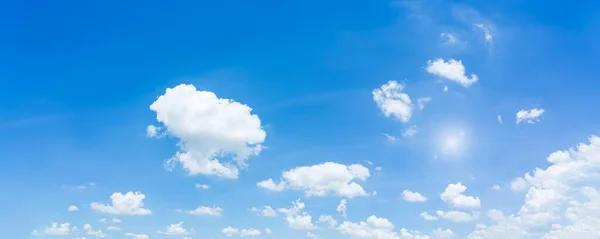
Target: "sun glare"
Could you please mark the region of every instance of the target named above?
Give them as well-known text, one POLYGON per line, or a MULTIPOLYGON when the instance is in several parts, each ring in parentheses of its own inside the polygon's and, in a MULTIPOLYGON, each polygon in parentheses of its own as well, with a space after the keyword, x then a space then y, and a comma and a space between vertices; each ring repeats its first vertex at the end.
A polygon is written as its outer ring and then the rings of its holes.
POLYGON ((455 131, 448 131, 443 134, 440 138, 439 146, 441 151, 443 155, 450 156, 460 156, 463 151, 465 147, 465 132, 461 130, 457 130, 455 131))

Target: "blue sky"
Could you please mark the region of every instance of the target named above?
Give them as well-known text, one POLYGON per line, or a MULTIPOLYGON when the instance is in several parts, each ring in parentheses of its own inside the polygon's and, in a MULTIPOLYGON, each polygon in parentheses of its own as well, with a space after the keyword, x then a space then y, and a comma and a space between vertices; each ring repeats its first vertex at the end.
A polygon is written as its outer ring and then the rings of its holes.
POLYGON ((598 238, 593 226, 600 226, 600 138, 600 117, 597 72, 600 36, 600 14, 594 1, 568 4, 558 1, 462 1, 416 0, 412 1, 210 1, 150 1, 130 3, 119 1, 8 1, 0 10, 0 81, 0 145, 0 189, 0 229, 7 238, 144 238, 238 238, 353 238, 357 239, 440 238, 598 238), (215 159, 225 168, 238 170, 228 175, 210 173, 215 159), (276 212, 272 218, 250 209, 271 206, 276 212), (169 171, 164 163, 178 152, 189 153, 187 158, 175 158, 169 171), (149 124, 159 129, 154 135, 147 132, 149 124), (233 157, 248 164, 227 164, 233 157), (320 222, 328 214, 337 223, 320 222), (299 199, 296 210, 283 210, 299 199), (347 210, 336 210, 344 198, 347 210), (187 212, 204 206, 203 214, 187 212), (129 199, 111 201, 111 194, 129 199), (183 163, 195 163, 195 171, 183 163), (423 211, 433 216, 425 221, 423 211))

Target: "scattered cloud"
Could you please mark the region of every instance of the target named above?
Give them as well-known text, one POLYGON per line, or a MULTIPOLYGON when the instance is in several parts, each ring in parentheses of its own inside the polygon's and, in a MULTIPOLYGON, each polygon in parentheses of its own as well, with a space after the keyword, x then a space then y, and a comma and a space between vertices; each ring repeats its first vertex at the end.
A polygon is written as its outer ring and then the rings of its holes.
POLYGON ((361 196, 368 196, 362 186, 354 181, 364 181, 370 176, 369 169, 359 164, 347 165, 331 162, 324 163, 311 166, 302 166, 283 172, 280 183, 275 183, 271 178, 257 183, 257 186, 263 188, 274 191, 283 191, 284 189, 299 190, 305 191, 305 196, 315 196, 320 197, 330 195, 335 195, 350 198, 361 196))
POLYGON ((409 190, 404 190, 401 195, 402 199, 408 202, 423 202, 427 201, 427 198, 421 194, 417 192, 413 192, 409 190))
POLYGON ((70 212, 74 212, 79 210, 79 209, 78 207, 74 205, 70 205, 67 210, 70 212))
POLYGON ((432 98, 430 97, 420 97, 419 99, 418 97, 417 104, 419 108, 419 110, 421 110, 425 107, 425 103, 426 104, 430 102, 431 102, 432 98))
POLYGON ((53 222, 50 227, 47 227, 44 232, 47 235, 69 235, 69 234, 71 230, 71 224, 69 223, 64 223, 60 224, 53 222))
POLYGON ((446 212, 442 211, 437 211, 436 213, 439 218, 441 218, 454 222, 467 222, 472 221, 475 219, 472 215, 465 212, 457 211, 450 211, 446 212))
POLYGON ((453 34, 449 33, 441 33, 440 35, 440 39, 441 37, 443 43, 448 44, 455 44, 459 42, 459 40, 457 36, 453 34))
POLYGON ((516 192, 521 191, 522 191, 528 188, 528 183, 523 178, 519 177, 511 181, 510 186, 511 186, 511 190, 516 192))
POLYGON ((192 85, 181 84, 173 88, 168 88, 149 108, 157 114, 157 120, 163 124, 168 134, 180 139, 179 145, 180 151, 164 164, 169 171, 178 163, 191 175, 201 174, 229 178, 238 178, 239 170, 247 167, 246 161, 250 156, 259 154, 263 148, 262 144, 267 134, 262 128, 261 122, 258 116, 251 113, 252 109, 248 106, 230 99, 218 98, 213 92, 199 91, 192 85), (236 165, 230 162, 222 163, 219 157, 224 155, 231 155, 236 165))
POLYGON ((390 239, 417 239, 428 238, 417 231, 410 231, 406 229, 402 228, 399 232, 394 231, 394 226, 388 219, 384 218, 379 218, 373 215, 367 218, 366 222, 362 221, 363 222, 355 223, 347 221, 340 224, 337 229, 341 234, 349 236, 350 238, 357 239, 383 238, 390 239))
POLYGON ((195 184, 195 187, 198 189, 202 189, 206 190, 210 188, 210 186, 205 184, 195 184))
POLYGON ((445 190, 440 196, 443 201, 448 204, 456 208, 468 208, 466 209, 474 208, 478 208, 481 206, 481 202, 478 197, 466 196, 462 194, 466 191, 467 187, 463 185, 460 182, 455 184, 449 184, 445 190))
POLYGON ((312 217, 308 212, 303 212, 305 205, 300 199, 296 199, 298 200, 292 202, 292 208, 278 208, 277 211, 284 215, 285 222, 287 223, 290 228, 297 230, 307 230, 316 229, 312 221, 312 217))
POLYGON ((221 233, 222 232, 225 235, 229 237, 235 236, 246 237, 254 237, 259 236, 262 234, 260 230, 251 228, 249 229, 244 229, 240 230, 236 228, 229 226, 229 227, 222 229, 221 233))
POLYGON ((146 196, 139 192, 127 192, 125 195, 119 192, 115 192, 110 197, 112 202, 111 205, 108 205, 97 202, 92 202, 90 205, 93 210, 103 213, 119 215, 149 215, 152 213, 151 210, 144 208, 143 209, 144 205, 143 201, 146 196))
POLYGON ((190 234, 187 229, 183 228, 183 222, 178 222, 180 223, 171 224, 166 227, 166 231, 162 231, 158 230, 157 232, 158 234, 171 235, 186 235, 190 234))
POLYGON ((276 217, 277 215, 277 214, 276 210, 269 206, 264 206, 263 210, 255 207, 251 208, 251 211, 259 213, 259 215, 261 215, 267 217, 276 217))
POLYGON ((430 214, 426 212, 422 212, 420 215, 422 218, 428 221, 433 221, 438 220, 438 217, 436 216, 430 215, 430 214))
POLYGON ((336 209, 337 212, 343 215, 343 217, 346 217, 347 207, 347 199, 342 199, 336 209))
POLYGON ((83 227, 84 230, 87 235, 93 236, 97 237, 102 238, 106 237, 106 233, 105 235, 101 230, 94 231, 91 225, 89 224, 85 224, 83 227))
POLYGON ((482 31, 483 31, 486 43, 492 43, 493 37, 492 33, 491 33, 490 29, 482 24, 474 24, 474 26, 482 31))
POLYGON ((395 141, 396 139, 396 137, 391 135, 389 135, 385 133, 383 135, 385 136, 387 140, 391 142, 391 141, 395 141))
POLYGON ((187 214, 194 215, 200 215, 217 216, 221 216, 222 212, 224 211, 222 208, 218 207, 214 207, 200 206, 193 210, 186 211, 187 214))
POLYGON ((118 231, 122 230, 121 228, 114 226, 111 226, 107 227, 107 230, 112 231, 118 231))
POLYGON ((373 98, 380 110, 384 113, 387 118, 391 116, 399 120, 404 123, 408 122, 412 116, 413 109, 413 105, 409 95, 403 92, 405 86, 395 81, 390 81, 376 89, 372 91, 373 98))
POLYGON ((328 225, 330 229, 331 228, 335 228, 337 224, 337 221, 330 215, 322 215, 318 218, 318 222, 320 223, 324 223, 328 225))
POLYGON ((503 124, 502 118, 501 115, 498 115, 497 118, 498 122, 502 124, 503 124))
POLYGON ((149 239, 148 235, 144 234, 139 234, 129 233, 124 234, 128 237, 131 237, 135 239, 149 239))
POLYGON ((533 108, 535 109, 525 110, 521 110, 517 112, 516 117, 516 124, 522 123, 535 124, 535 123, 540 121, 539 117, 546 111, 543 109, 533 108))
POLYGON ((493 185, 492 188, 494 190, 499 190, 502 188, 498 185, 493 185))
POLYGON ((411 137, 417 134, 418 133, 418 129, 416 125, 415 125, 408 127, 403 133, 403 137, 411 137))
POLYGON ((448 90, 448 86, 444 86, 443 91, 443 92, 447 92, 448 90))
POLYGON ((437 59, 428 61, 427 71, 432 74, 454 82, 459 84, 467 88, 479 80, 477 75, 473 74, 469 78, 465 73, 465 68, 463 65, 461 60, 457 60, 451 59, 446 62, 444 59, 439 58, 437 59))

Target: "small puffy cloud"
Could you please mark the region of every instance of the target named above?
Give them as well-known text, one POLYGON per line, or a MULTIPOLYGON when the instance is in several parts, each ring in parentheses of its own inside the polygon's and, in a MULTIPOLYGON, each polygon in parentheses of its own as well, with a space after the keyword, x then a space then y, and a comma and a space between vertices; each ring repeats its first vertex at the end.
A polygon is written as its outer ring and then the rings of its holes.
POLYGON ((478 81, 478 76, 472 73, 469 78, 465 73, 465 68, 463 65, 461 60, 457 60, 451 59, 446 62, 444 59, 439 58, 437 59, 428 61, 428 65, 426 69, 429 73, 433 74, 448 80, 453 81, 465 87, 469 87, 478 81))
POLYGON ((309 166, 305 166, 299 167, 283 172, 281 180, 278 184, 271 179, 265 180, 257 183, 257 186, 263 188, 274 191, 283 191, 284 189, 299 190, 305 191, 306 196, 315 196, 320 197, 330 195, 334 195, 351 198, 359 196, 368 196, 362 186, 354 181, 364 181, 370 176, 369 169, 359 164, 345 165, 332 162, 326 162, 326 163, 309 166))
POLYGON ((301 211, 305 208, 305 204, 299 199, 292 202, 292 208, 277 208, 278 212, 284 214, 284 218, 289 227, 296 230, 307 230, 314 229, 315 227, 312 222, 312 216, 306 212, 301 211))
POLYGON ((525 110, 521 110, 517 112, 516 117, 516 124, 524 123, 533 124, 540 121, 539 117, 546 111, 543 109, 533 108, 535 109, 525 110))
POLYGON ((405 130, 403 134, 403 137, 411 137, 418 133, 418 130, 416 125, 414 125, 410 127, 405 130))
POLYGON ((119 192, 115 192, 110 197, 112 202, 111 205, 108 205, 97 202, 92 202, 90 205, 93 210, 104 213, 119 215, 149 215, 152 213, 151 210, 144 208, 143 209, 144 205, 143 201, 146 196, 139 192, 127 192, 125 195, 119 192))
POLYGON ((481 202, 478 197, 466 196, 462 194, 466 191, 467 187, 463 185, 460 182, 455 184, 449 184, 445 190, 440 196, 443 201, 448 204, 454 207, 459 208, 477 208, 481 206, 481 202))
POLYGON ((44 232, 47 235, 67 235, 70 233, 71 229, 70 223, 65 223, 59 224, 55 222, 53 222, 50 227, 47 227, 44 232))
POLYGON ((121 220, 117 218, 113 218, 112 221, 114 223, 121 223, 121 220))
POLYGON ((491 43, 493 39, 493 36, 489 28, 485 26, 482 24, 474 24, 474 26, 482 31, 483 31, 485 39, 486 42, 491 43))
POLYGON ((261 215, 267 217, 276 217, 277 213, 272 207, 268 206, 264 206, 264 207, 265 208, 261 209, 254 207, 250 209, 251 211, 259 213, 259 215, 261 215))
POLYGON ((431 215, 430 214, 426 212, 422 212, 421 214, 420 212, 420 216, 424 219, 428 221, 433 221, 438 220, 438 217, 431 215))
POLYGON ((417 192, 413 192, 409 190, 404 190, 401 195, 402 199, 408 202, 423 202, 427 201, 427 198, 421 194, 417 192))
POLYGON ((502 124, 503 122, 501 115, 498 115, 497 118, 498 122, 502 124))
POLYGON ((422 97, 417 99, 417 104, 419 108, 419 110, 422 110, 425 106, 427 103, 431 102, 432 98, 430 97, 422 97))
POLYGON ((502 188, 498 185, 493 185, 492 188, 494 190, 499 190, 502 188))
POLYGON ((447 92, 448 90, 448 86, 444 86, 443 91, 443 92, 447 92))
POLYGON ((183 228, 183 222, 181 222, 177 223, 168 225, 165 231, 162 231, 158 230, 157 232, 158 234, 171 235, 188 235, 189 233, 187 229, 183 228))
POLYGON ((98 220, 98 222, 103 223, 107 223, 107 219, 106 218, 102 218, 98 220))
POLYGON ((470 214, 464 212, 458 211, 450 211, 446 212, 442 211, 437 211, 436 213, 439 218, 441 218, 452 221, 453 222, 468 222, 474 220, 474 217, 470 214))
POLYGON ((36 230, 33 230, 30 234, 32 236, 36 236, 40 233, 36 230))
POLYGON ((451 44, 455 44, 459 42, 459 41, 458 37, 453 34, 449 33, 442 33, 441 32, 440 37, 444 43, 451 44))
POLYGON ((195 187, 198 189, 202 189, 206 190, 210 188, 210 186, 205 184, 195 184, 195 187))
POLYGON ((113 231, 117 231, 122 230, 121 228, 114 226, 111 226, 107 227, 107 230, 113 231))
POLYGON ((248 106, 230 99, 218 98, 213 92, 199 91, 192 85, 181 84, 173 88, 168 88, 149 108, 156 113, 156 119, 163 124, 167 133, 172 136, 179 138, 179 152, 166 162, 165 166, 170 170, 178 163, 191 175, 201 174, 229 178, 238 178, 239 170, 247 167, 247 159, 251 156, 259 154, 263 148, 262 144, 266 137, 266 133, 263 129, 259 117, 251 113, 252 109, 248 106), (235 164, 231 162, 221 162, 223 156, 231 156, 235 164))
POLYGON ((272 233, 271 229, 267 228, 265 228, 264 232, 265 230, 265 234, 272 234, 272 233))
POLYGON ((134 239, 149 239, 148 235, 144 234, 139 234, 129 233, 124 234, 128 237, 130 237, 134 239))
POLYGON ((160 127, 159 127, 152 125, 148 125, 146 129, 146 136, 152 138, 159 138, 163 135, 159 131, 163 129, 160 127))
POLYGON ((412 115, 413 109, 413 105, 409 95, 403 92, 405 86, 395 81, 389 81, 389 82, 376 89, 372 92, 374 100, 379 108, 387 117, 391 116, 405 123, 409 121, 412 115))
POLYGON ((87 235, 93 236, 101 238, 103 238, 107 236, 100 230, 94 231, 91 225, 89 224, 85 224, 83 227, 84 230, 87 235))
POLYGON ((313 233, 311 232, 307 232, 307 237, 311 239, 318 239, 319 237, 313 233))
POLYGON ((218 207, 214 207, 200 206, 193 210, 186 211, 187 214, 194 215, 201 215, 216 216, 220 216, 224 210, 222 208, 218 207))
POLYGON ((335 228, 337 224, 337 221, 330 215, 322 215, 318 218, 318 222, 320 223, 324 223, 326 224, 331 228, 335 228))
POLYGON ((366 222, 353 223, 353 222, 346 221, 340 224, 337 229, 341 234, 346 235, 353 239, 373 239, 377 238, 386 239, 427 239, 429 236, 423 235, 417 231, 410 231, 404 228, 400 229, 399 232, 394 231, 394 226, 388 219, 384 218, 379 218, 373 215, 367 218, 366 222))
POLYGON ((342 199, 336 209, 337 212, 341 214, 345 217, 346 217, 347 207, 347 199, 342 199))
POLYGON ((70 205, 68 208, 68 211, 71 212, 78 211, 79 209, 78 207, 74 205, 70 205))
POLYGON ((235 236, 246 237, 254 237, 259 236, 262 234, 260 230, 251 228, 249 229, 244 229, 240 230, 236 228, 229 226, 229 227, 222 229, 221 232, 225 235, 229 237, 235 236))

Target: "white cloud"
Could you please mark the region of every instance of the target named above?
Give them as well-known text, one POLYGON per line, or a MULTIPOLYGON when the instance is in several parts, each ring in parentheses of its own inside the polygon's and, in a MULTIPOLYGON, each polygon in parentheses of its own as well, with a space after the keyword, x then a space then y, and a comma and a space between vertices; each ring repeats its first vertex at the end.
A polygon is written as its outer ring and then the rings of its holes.
POLYGON ((122 230, 121 228, 114 226, 111 226, 107 227, 107 230, 113 231, 117 231, 122 230))
POLYGON ((454 237, 454 233, 452 230, 448 229, 442 230, 444 229, 438 228, 437 228, 431 232, 431 238, 436 239, 449 239, 453 237, 454 237))
POLYGON ((330 215, 322 215, 318 218, 318 222, 320 223, 324 223, 326 224, 331 228, 335 228, 337 224, 337 221, 330 215))
POLYGON ((265 234, 272 234, 272 232, 269 228, 265 228, 264 232, 265 230, 265 234))
POLYGON ((102 223, 106 223, 107 221, 107 219, 106 218, 102 218, 101 220, 100 218, 98 222, 102 223))
POLYGON ((417 99, 417 104, 419 108, 419 110, 422 110, 425 106, 427 103, 431 102, 432 98, 430 97, 422 97, 417 99))
POLYGON ((421 214, 420 212, 420 216, 424 219, 428 221, 433 221, 438 220, 438 217, 431 215, 430 214, 426 212, 422 212, 421 214))
POLYGON ((418 130, 416 125, 414 125, 410 127, 405 130, 403 134, 403 137, 409 137, 413 136, 418 133, 418 130))
POLYGON ((67 235, 69 234, 71 230, 70 223, 63 223, 59 225, 58 223, 53 222, 50 227, 47 227, 44 232, 47 235, 67 235))
POLYGON ((493 185, 492 188, 494 190, 499 190, 502 188, 498 185, 493 185))
POLYGON ((409 190, 404 190, 401 195, 402 199, 408 202, 423 202, 427 201, 427 198, 421 194, 417 192, 413 192, 409 190))
POLYGON ((395 141, 396 139, 396 137, 385 133, 383 135, 385 136, 388 141, 395 141))
POLYGON ((145 195, 139 192, 127 192, 125 195, 119 192, 115 192, 110 197, 112 202, 111 205, 107 205, 97 202, 92 202, 90 205, 93 210, 104 213, 120 215, 151 215, 151 210, 143 208, 144 204, 143 202, 145 195))
POLYGON ((529 185, 528 184, 523 178, 519 177, 517 178, 515 178, 512 182, 511 180, 510 187, 511 185, 511 190, 516 192, 521 191, 522 191, 528 188, 529 185))
POLYGON ((469 87, 478 81, 478 76, 472 73, 470 79, 465 73, 465 68, 463 65, 461 60, 457 60, 451 59, 447 62, 440 58, 428 61, 427 71, 430 73, 446 79, 457 83, 465 87, 469 87))
POLYGON ((373 98, 379 108, 387 117, 392 116, 397 119, 404 123, 409 121, 412 115, 413 107, 412 102, 408 94, 404 93, 404 85, 401 84, 395 81, 389 81, 388 83, 381 86, 381 87, 372 91, 373 98))
POLYGON ((305 166, 299 167, 283 172, 281 182, 276 183, 271 179, 265 180, 257 183, 257 186, 274 191, 281 191, 285 189, 300 190, 304 190, 307 197, 314 196, 320 197, 333 194, 339 196, 351 198, 359 196, 368 196, 362 186, 355 182, 357 180, 364 181, 370 176, 369 169, 359 164, 355 164, 347 166, 346 165, 330 162, 309 166, 305 166))
POLYGON ((336 209, 337 212, 341 214, 345 217, 346 217, 347 207, 347 199, 342 199, 336 209))
POLYGON ((78 211, 79 209, 78 207, 74 205, 70 205, 68 208, 68 211, 71 212, 78 211))
POLYGON ((157 121, 163 123, 167 133, 180 139, 180 151, 165 163, 166 168, 171 170, 176 163, 180 163, 185 170, 191 175, 203 174, 229 178, 238 178, 239 170, 247 167, 246 160, 253 155, 258 155, 263 148, 262 144, 266 136, 266 132, 262 129, 261 122, 258 116, 251 113, 252 109, 248 106, 229 99, 218 98, 214 93, 206 91, 199 91, 192 85, 181 84, 173 88, 168 88, 165 94, 159 97, 149 108, 157 113, 157 121), (224 155, 231 156, 237 165, 230 162, 222 163, 219 157, 224 155))
POLYGON ((289 227, 296 230, 307 230, 314 229, 315 227, 312 222, 312 216, 306 212, 301 211, 305 208, 305 204, 299 199, 292 202, 292 208, 278 208, 278 212, 285 215, 285 220, 289 227))
POLYGON ((481 206, 480 200, 478 197, 466 196, 462 194, 466 191, 467 187, 463 185, 460 182, 456 184, 449 184, 445 190, 440 196, 443 201, 448 204, 454 207, 459 208, 477 208, 481 206))
POLYGON ((36 236, 40 233, 36 230, 33 230, 30 234, 32 236, 36 236))
POLYGON ((149 239, 148 235, 144 234, 139 234, 129 233, 124 234, 128 237, 131 237, 135 239, 149 239))
POLYGON ((114 223, 121 223, 121 220, 117 218, 113 218, 112 221, 114 223))
POLYGON ((453 222, 468 222, 474 220, 474 217, 470 214, 464 212, 458 211, 450 211, 446 212, 442 211, 437 211, 436 213, 439 218, 441 218, 449 220, 453 222))
POLYGON ((448 91, 448 86, 444 86, 443 91, 446 92, 448 91))
POLYGON ((195 184, 195 187, 198 189, 202 189, 206 190, 210 188, 210 186, 205 184, 195 184))
POLYGON ((576 239, 583 238, 587 239, 598 238, 600 225, 600 193, 594 188, 589 186, 597 186, 600 178, 600 137, 591 136, 588 144, 580 143, 577 147, 562 151, 557 151, 549 155, 546 160, 551 164, 545 169, 537 168, 531 173, 526 173, 524 177, 518 179, 521 183, 517 183, 527 186, 520 186, 515 189, 528 189, 522 206, 516 215, 505 216, 499 213, 493 214, 496 222, 488 226, 481 226, 469 235, 468 239, 490 239, 513 238, 517 239, 536 238, 548 239, 553 238, 576 239))
POLYGON ((498 115, 497 118, 498 122, 502 124, 503 124, 502 118, 501 115, 498 115))
POLYGON ((539 117, 546 111, 543 109, 533 108, 535 109, 525 110, 521 110, 517 112, 516 117, 516 124, 522 123, 524 122, 530 124, 535 124, 535 123, 540 121, 539 117))
POLYGON ((454 44, 459 42, 459 41, 458 37, 453 34, 449 33, 442 33, 441 32, 440 37, 444 43, 450 44, 454 44))
POLYGON ((318 239, 319 237, 311 232, 307 232, 307 237, 311 239, 318 239))
POLYGON ((268 206, 264 206, 263 210, 255 207, 251 208, 251 211, 256 212, 263 216, 268 217, 276 217, 277 213, 272 207, 268 206))
POLYGON ((93 230, 91 225, 89 224, 85 224, 83 227, 84 230, 87 235, 93 236, 101 238, 107 237, 106 236, 101 230, 95 231, 93 230))
POLYGON ((486 41, 487 42, 491 43, 493 39, 493 36, 491 32, 488 27, 487 27, 482 24, 474 24, 475 26, 476 27, 484 32, 484 36, 486 41))
POLYGON ((186 211, 187 214, 194 215, 201 215, 216 216, 220 216, 224 210, 222 208, 218 207, 212 207, 200 206, 193 210, 186 211))
POLYGON ((388 219, 384 218, 379 218, 375 216, 371 216, 367 218, 366 222, 353 223, 353 222, 346 221, 341 224, 337 227, 337 230, 344 235, 348 236, 352 239, 427 239, 430 237, 423 235, 417 231, 412 232, 404 228, 400 229, 398 233, 394 231, 394 226, 388 219))
POLYGON ((188 235, 189 233, 187 229, 183 228, 183 222, 178 222, 180 223, 171 224, 167 226, 166 231, 162 231, 158 230, 157 232, 158 234, 171 235, 188 235))
POLYGON ((152 138, 158 138, 162 137, 163 134, 160 132, 162 129, 163 128, 152 125, 148 125, 146 129, 146 136, 152 138))
POLYGON ((236 228, 233 228, 230 226, 221 230, 222 233, 229 237, 237 235, 237 236, 244 237, 254 237, 259 236, 262 234, 260 230, 251 228, 249 229, 244 229, 240 230, 236 228))

